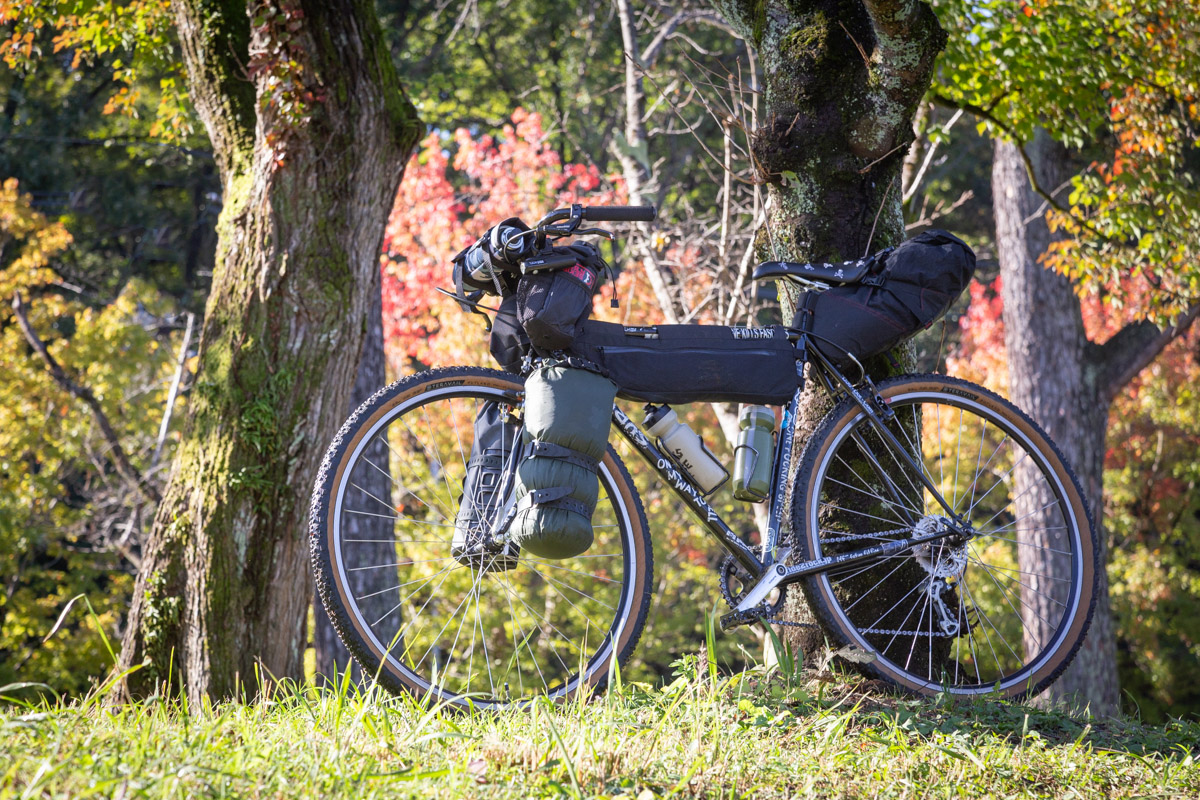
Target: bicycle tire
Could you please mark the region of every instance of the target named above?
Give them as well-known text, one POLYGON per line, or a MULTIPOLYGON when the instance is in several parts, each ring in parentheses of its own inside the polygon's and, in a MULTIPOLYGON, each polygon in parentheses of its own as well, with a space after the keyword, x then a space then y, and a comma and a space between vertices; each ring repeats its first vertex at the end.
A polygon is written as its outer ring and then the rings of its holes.
MULTIPOLYGON (((921 468, 947 499, 981 536, 958 548, 947 545, 912 550, 868 565, 816 574, 801 582, 809 604, 833 647, 863 651, 850 659, 856 669, 915 694, 999 695, 1016 700, 1041 693, 1071 663, 1085 636, 1095 609, 1101 567, 1095 529, 1079 483, 1060 451, 1034 421, 1008 401, 975 384, 941 375, 903 375, 879 384, 879 394, 895 415, 889 426, 915 454, 919 442, 921 468), (1048 496, 1053 501, 1029 513, 1028 508, 1048 496), (886 600, 866 597, 882 585, 886 600), (963 481, 970 463, 973 454, 975 474, 963 481), (957 431, 948 438, 945 431, 953 426, 957 412, 957 431), (951 478, 951 441, 955 450, 951 478), (950 417, 944 428, 943 408, 950 417)), ((802 453, 791 510, 792 531, 799 531, 798 555, 806 561, 913 533, 912 518, 919 513, 918 525, 936 525, 942 510, 915 478, 894 453, 886 460, 881 439, 860 407, 847 397, 821 420, 802 453), (890 494, 880 472, 861 467, 870 462, 855 437, 856 431, 877 455, 901 500, 890 494)))
POLYGON ((471 413, 467 402, 508 402, 519 412, 524 387, 520 376, 484 368, 458 367, 435 369, 405 378, 380 390, 350 415, 327 450, 313 491, 309 525, 311 555, 318 593, 340 638, 366 674, 392 693, 405 692, 460 708, 499 708, 526 704, 543 695, 562 702, 582 690, 601 691, 607 683, 613 653, 622 667, 633 653, 646 621, 652 592, 652 552, 644 509, 628 472, 611 446, 600 464, 601 498, 596 511, 597 541, 588 553, 619 542, 620 581, 605 569, 618 563, 616 556, 591 555, 555 562, 541 562, 522 554, 512 569, 475 569, 450 555, 460 477, 452 460, 443 458, 438 442, 447 431, 432 424, 433 418, 450 418, 465 470, 464 411, 471 413), (381 440, 386 448, 386 470, 400 501, 386 503, 371 491, 360 497, 393 506, 395 516, 381 524, 392 529, 397 563, 350 567, 353 542, 342 535, 357 502, 354 477, 364 462, 380 470, 365 454, 381 440), (407 569, 410 577, 424 561, 416 556, 444 548, 447 556, 428 560, 442 563, 440 583, 417 583, 413 593, 424 592, 398 614, 407 619, 402 632, 382 634, 382 619, 372 624, 362 609, 370 604, 365 595, 355 596, 348 571, 407 569), (470 631, 470 664, 456 686, 454 672, 462 673, 467 649, 462 620, 447 653, 445 629, 423 640, 413 627, 424 614, 458 601, 448 623, 466 602, 463 617, 469 617, 473 597, 476 616, 470 631), (589 611, 607 604, 587 602, 581 589, 569 584, 572 564, 585 564, 598 581, 595 597, 618 598, 602 638, 593 634, 589 611), (471 572, 469 597, 438 597, 465 579, 454 572, 471 572), (477 656, 487 668, 488 690, 474 690, 471 682, 477 656), (561 612, 519 604, 557 596, 561 612), (400 541, 402 531, 419 524, 422 538, 400 541), (419 410, 426 425, 418 437, 409 422, 419 410), (421 477, 421 461, 429 468, 436 490, 421 477), (580 654, 573 669, 559 650, 580 654), (537 661, 541 650, 553 655, 558 663, 537 661), (418 662, 415 653, 424 641, 432 641, 418 662), (538 614, 561 641, 535 621, 538 614), (510 608, 507 621, 493 607, 510 608), (501 666, 507 682, 498 686, 501 666), (582 626, 583 640, 572 641, 582 626), (483 654, 474 643, 478 632, 483 654), (515 696, 511 685, 521 679, 515 696))

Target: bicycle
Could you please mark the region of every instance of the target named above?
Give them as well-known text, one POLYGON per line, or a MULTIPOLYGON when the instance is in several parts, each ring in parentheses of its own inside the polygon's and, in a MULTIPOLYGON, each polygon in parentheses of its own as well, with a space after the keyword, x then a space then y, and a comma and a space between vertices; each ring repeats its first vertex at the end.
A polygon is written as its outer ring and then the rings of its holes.
MULTIPOLYGON (((1091 622, 1099 578, 1097 536, 1077 480, 1054 444, 1028 416, 997 394, 962 380, 934 374, 851 381, 800 329, 787 336, 805 354, 776 439, 767 526, 757 547, 735 534, 685 473, 614 403, 611 424, 728 554, 720 569, 720 586, 732 610, 720 620, 724 629, 757 622, 776 624, 787 588, 799 583, 831 647, 858 649, 855 668, 914 694, 992 695, 1016 700, 1043 691, 1073 659, 1091 622), (789 513, 790 532, 781 527, 788 479, 796 453, 796 411, 802 387, 804 364, 834 403, 800 451, 789 513)), ((610 442, 599 469, 601 490, 593 521, 596 538, 589 552, 571 559, 550 561, 507 550, 503 532, 513 513, 512 478, 520 448, 514 446, 505 469, 507 495, 494 515, 486 548, 475 562, 454 557, 449 550, 474 419, 483 403, 497 404, 519 442, 523 377, 476 367, 449 367, 411 375, 382 389, 351 414, 327 451, 313 494, 310 537, 317 586, 334 626, 365 672, 390 691, 432 696, 453 706, 483 708, 525 704, 542 695, 558 701, 605 686, 614 663, 625 665, 643 632, 652 596, 652 554, 646 515, 630 475, 610 442)), ((579 232, 581 222, 652 220, 654 209, 577 207, 548 213, 532 231, 540 245, 579 232)))

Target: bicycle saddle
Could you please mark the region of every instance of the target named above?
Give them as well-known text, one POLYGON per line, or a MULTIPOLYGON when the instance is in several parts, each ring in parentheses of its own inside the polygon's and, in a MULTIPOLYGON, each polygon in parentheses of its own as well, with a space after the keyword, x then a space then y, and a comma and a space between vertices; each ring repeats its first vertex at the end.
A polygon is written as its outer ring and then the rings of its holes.
POLYGON ((828 283, 849 284, 860 282, 869 271, 875 259, 871 256, 854 261, 848 261, 835 264, 819 264, 776 261, 763 262, 753 270, 752 277, 754 281, 798 278, 828 283))

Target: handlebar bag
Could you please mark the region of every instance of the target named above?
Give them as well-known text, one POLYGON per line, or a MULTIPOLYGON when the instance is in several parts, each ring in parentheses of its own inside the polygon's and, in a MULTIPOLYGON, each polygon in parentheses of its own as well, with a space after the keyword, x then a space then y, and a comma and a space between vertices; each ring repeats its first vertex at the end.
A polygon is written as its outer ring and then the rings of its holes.
POLYGON ((509 529, 515 542, 525 551, 547 559, 570 558, 584 553, 593 543, 592 516, 599 496, 598 469, 606 448, 616 388, 611 381, 591 371, 569 367, 559 362, 550 362, 533 371, 525 382, 525 456, 517 467, 516 486, 517 513, 509 529))
POLYGON ((971 248, 960 239, 942 230, 932 229, 875 256, 873 269, 859 283, 834 286, 824 291, 803 293, 798 300, 792 326, 810 332, 813 346, 843 370, 854 365, 849 354, 860 360, 888 351, 942 317, 959 297, 974 275, 977 260, 971 248))
POLYGON ((781 405, 789 401, 802 380, 797 365, 797 351, 782 325, 760 328, 697 325, 666 325, 635 327, 589 320, 585 322, 570 352, 597 365, 601 372, 616 384, 621 398, 657 403, 732 402, 781 405))
POLYGON ((555 254, 571 254, 577 259, 574 265, 557 270, 531 273, 521 276, 517 285, 517 317, 537 353, 545 357, 569 347, 592 310, 592 297, 598 285, 600 272, 605 267, 597 249, 588 243, 575 243, 568 247, 554 248, 551 252, 555 254))

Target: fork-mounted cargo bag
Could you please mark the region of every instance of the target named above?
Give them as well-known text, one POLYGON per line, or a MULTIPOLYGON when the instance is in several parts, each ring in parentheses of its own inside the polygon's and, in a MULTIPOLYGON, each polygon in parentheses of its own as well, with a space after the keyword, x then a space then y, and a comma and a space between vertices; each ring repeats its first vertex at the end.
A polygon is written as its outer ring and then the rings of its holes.
POLYGON ((543 558, 558 559, 580 555, 590 547, 594 538, 591 519, 598 497, 598 470, 607 442, 616 388, 610 380, 590 371, 552 364, 538 368, 525 381, 525 458, 517 468, 516 493, 518 510, 510 530, 521 549, 543 558))
MULTIPOLYGON (((499 403, 487 402, 481 406, 474 424, 475 435, 463 480, 459 510, 456 515, 451 554, 454 558, 469 567, 487 531, 497 518, 505 491, 504 484, 519 446, 519 426, 507 417, 499 403)), ((509 552, 494 557, 492 569, 509 569, 516 564, 509 552)))
POLYGON ((807 292, 800 296, 792 326, 812 333, 812 344, 843 370, 854 364, 846 352, 860 360, 888 351, 943 316, 971 280, 976 266, 975 255, 968 245, 947 232, 935 229, 926 231, 894 248, 877 255, 871 271, 857 284, 838 285, 820 292, 807 292))
POLYGON ((759 328, 695 325, 665 325, 637 327, 588 320, 571 348, 572 353, 593 362, 617 385, 619 397, 653 403, 734 402, 781 405, 789 401, 799 384, 796 362, 797 352, 782 326, 759 328))

